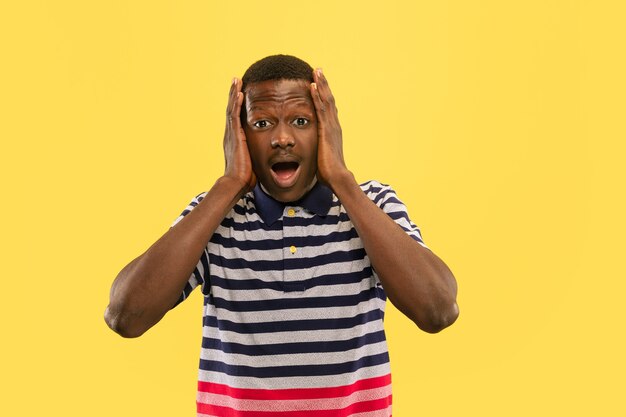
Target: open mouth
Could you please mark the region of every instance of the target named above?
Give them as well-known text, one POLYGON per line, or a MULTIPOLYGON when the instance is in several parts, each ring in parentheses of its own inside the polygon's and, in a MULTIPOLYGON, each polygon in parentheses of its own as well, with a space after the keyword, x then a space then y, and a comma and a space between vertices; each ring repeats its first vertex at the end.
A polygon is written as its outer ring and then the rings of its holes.
POLYGON ((296 177, 296 173, 298 172, 299 164, 296 162, 279 162, 272 165, 271 168, 274 178, 278 185, 285 187, 289 187, 295 183, 296 177))

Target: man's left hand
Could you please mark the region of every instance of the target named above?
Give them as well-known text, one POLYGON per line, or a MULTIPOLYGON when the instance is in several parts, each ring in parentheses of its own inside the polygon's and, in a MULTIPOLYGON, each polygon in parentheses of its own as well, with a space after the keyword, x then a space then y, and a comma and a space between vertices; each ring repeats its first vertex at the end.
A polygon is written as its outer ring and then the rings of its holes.
POLYGON ((318 167, 317 176, 319 180, 327 185, 332 189, 335 182, 344 176, 348 171, 343 157, 342 132, 338 116, 338 112, 335 101, 327 81, 321 69, 315 69, 313 73, 314 81, 311 85, 311 93, 316 111, 318 127, 318 167))

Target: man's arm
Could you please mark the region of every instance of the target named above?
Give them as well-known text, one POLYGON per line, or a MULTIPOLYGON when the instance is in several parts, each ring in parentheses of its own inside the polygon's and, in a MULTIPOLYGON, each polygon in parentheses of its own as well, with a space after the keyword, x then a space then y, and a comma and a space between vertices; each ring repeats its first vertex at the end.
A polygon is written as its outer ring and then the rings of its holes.
POLYGON ((125 337, 138 337, 155 324, 175 305, 209 240, 225 216, 239 199, 255 185, 256 179, 252 169, 245 136, 240 121, 240 113, 243 97, 240 80, 234 79, 230 91, 224 140, 224 150, 226 166, 224 176, 218 179, 199 204, 177 224, 167 232, 144 253, 130 263, 119 273, 112 286, 110 293, 110 302, 105 312, 105 320, 111 329, 125 337))
POLYGON ((320 70, 315 70, 311 92, 317 113, 319 134, 318 153, 318 179, 329 186, 338 197, 361 238, 368 256, 382 283, 388 297, 396 307, 426 332, 435 333, 452 324, 458 316, 459 312, 456 302, 457 286, 455 278, 445 263, 433 253, 416 242, 408 235, 381 209, 365 195, 352 174, 346 167, 343 156, 341 129, 334 100, 326 79, 320 70))

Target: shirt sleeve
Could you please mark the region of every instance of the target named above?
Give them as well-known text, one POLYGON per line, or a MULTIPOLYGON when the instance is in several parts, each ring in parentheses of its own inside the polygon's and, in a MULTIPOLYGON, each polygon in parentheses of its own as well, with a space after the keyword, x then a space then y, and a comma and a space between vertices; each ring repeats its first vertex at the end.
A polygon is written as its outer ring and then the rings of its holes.
MULTIPOLYGON (((209 268, 207 247, 205 248, 197 264, 189 278, 175 306, 179 304, 186 299, 196 287, 200 285, 204 286, 206 285, 209 268)), ((183 211, 180 216, 178 216, 170 227, 174 227, 188 214, 200 203, 206 194, 206 191, 193 198, 187 207, 183 211)))
POLYGON ((364 191, 372 201, 386 213, 391 218, 413 239, 423 246, 427 248, 423 240, 419 227, 410 220, 406 206, 398 197, 394 190, 388 185, 382 184, 376 181, 370 181, 362 185, 364 191))

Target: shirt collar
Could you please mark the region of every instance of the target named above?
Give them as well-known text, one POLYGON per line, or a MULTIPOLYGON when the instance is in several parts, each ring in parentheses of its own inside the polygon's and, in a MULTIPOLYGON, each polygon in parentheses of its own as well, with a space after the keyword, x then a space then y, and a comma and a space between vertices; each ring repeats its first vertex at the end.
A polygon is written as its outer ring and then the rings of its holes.
POLYGON ((297 201, 292 203, 283 203, 276 200, 269 196, 261 187, 258 182, 253 191, 257 212, 265 223, 270 225, 280 218, 283 214, 285 206, 299 206, 317 215, 323 216, 327 215, 331 207, 333 198, 331 190, 317 181, 313 187, 304 197, 297 201))

